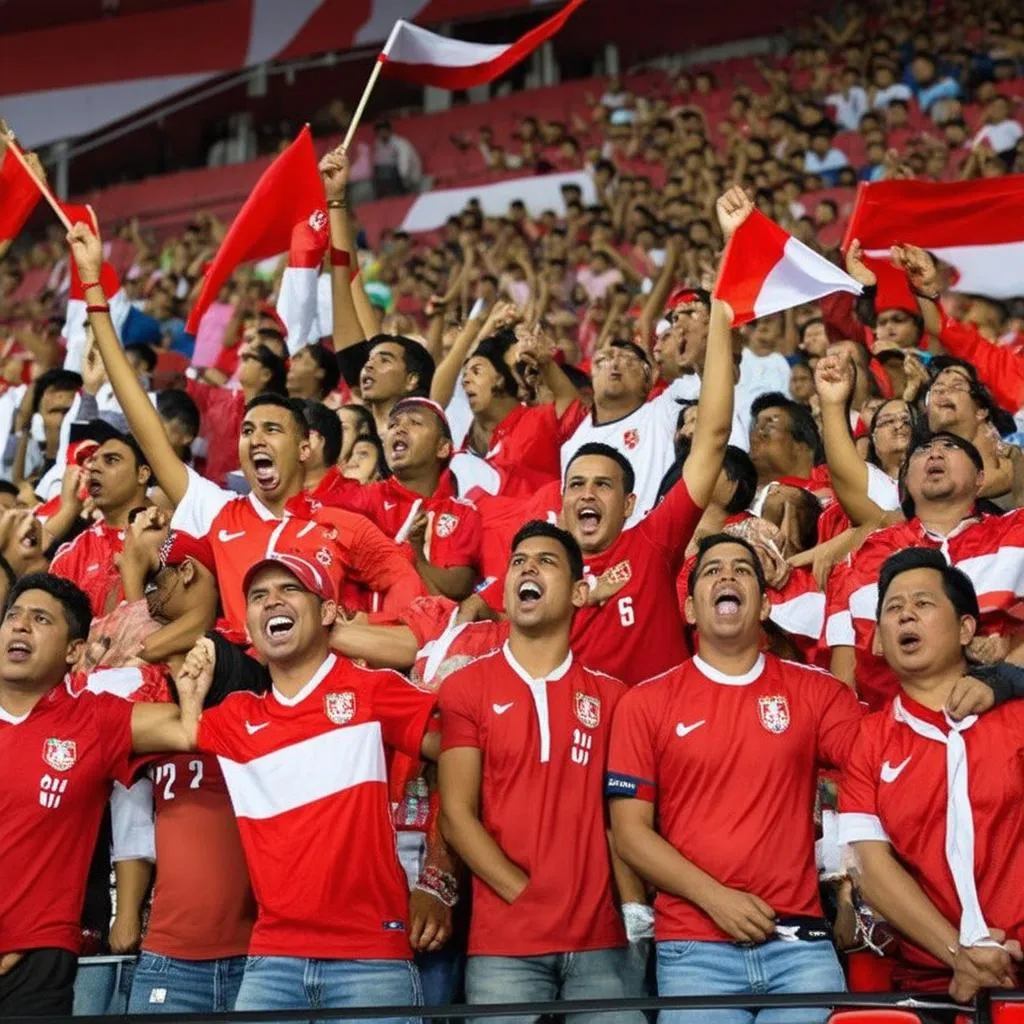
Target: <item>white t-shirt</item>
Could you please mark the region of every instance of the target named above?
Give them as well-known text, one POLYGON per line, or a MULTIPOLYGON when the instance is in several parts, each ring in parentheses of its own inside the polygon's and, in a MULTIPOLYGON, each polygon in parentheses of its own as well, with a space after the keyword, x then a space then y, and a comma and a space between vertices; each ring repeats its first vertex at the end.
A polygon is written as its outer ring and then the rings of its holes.
POLYGON ((739 387, 744 392, 748 404, 761 395, 770 392, 779 392, 789 397, 790 366, 786 358, 778 352, 763 356, 756 355, 749 348, 744 348, 741 362, 739 387))
POLYGON ((900 507, 900 503, 898 482, 874 464, 867 463, 868 477, 867 497, 884 511, 897 511, 900 507))
POLYGON ((986 140, 995 153, 1003 153, 1013 149, 1024 133, 1024 129, 1016 120, 1008 119, 993 125, 984 125, 970 142, 971 149, 986 140))

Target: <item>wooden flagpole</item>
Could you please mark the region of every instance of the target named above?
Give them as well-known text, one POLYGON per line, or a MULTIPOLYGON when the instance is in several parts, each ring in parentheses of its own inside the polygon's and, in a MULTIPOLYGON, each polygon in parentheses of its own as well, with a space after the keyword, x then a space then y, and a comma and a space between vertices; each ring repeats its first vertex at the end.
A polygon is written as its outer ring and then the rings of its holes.
POLYGON ((383 67, 384 60, 378 59, 375 63, 373 68, 345 135, 343 145, 347 151, 359 126, 363 114, 371 94, 383 67))
POLYGON ((65 228, 69 232, 73 226, 58 201, 54 196, 45 182, 38 178, 20 148, 15 142, 13 134, 5 134, 3 138, 7 148, 15 157, 37 185, 41 193, 65 228))

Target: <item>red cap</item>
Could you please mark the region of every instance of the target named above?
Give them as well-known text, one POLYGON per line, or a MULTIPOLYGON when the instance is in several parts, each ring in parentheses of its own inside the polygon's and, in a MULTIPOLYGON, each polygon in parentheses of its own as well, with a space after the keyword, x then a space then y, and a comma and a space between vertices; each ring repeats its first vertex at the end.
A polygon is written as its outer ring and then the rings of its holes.
POLYGON ((212 573, 216 576, 216 569, 212 546, 206 538, 199 538, 180 530, 170 531, 161 548, 160 555, 161 567, 174 566, 181 564, 186 558, 190 557, 199 562, 212 573))
POLYGON ((253 579, 259 570, 269 565, 280 566, 289 571, 303 587, 323 600, 338 600, 339 582, 336 578, 336 558, 326 547, 316 553, 316 562, 296 553, 275 552, 262 559, 249 568, 243 579, 243 593, 247 594, 253 579))
POLYGON ((447 438, 452 439, 450 426, 444 408, 438 403, 424 396, 410 396, 401 399, 394 405, 391 411, 392 415, 401 409, 413 406, 421 406, 430 410, 440 421, 447 438))
POLYGON ((96 440, 89 438, 70 443, 67 450, 67 463, 83 466, 99 446, 99 444, 96 440))

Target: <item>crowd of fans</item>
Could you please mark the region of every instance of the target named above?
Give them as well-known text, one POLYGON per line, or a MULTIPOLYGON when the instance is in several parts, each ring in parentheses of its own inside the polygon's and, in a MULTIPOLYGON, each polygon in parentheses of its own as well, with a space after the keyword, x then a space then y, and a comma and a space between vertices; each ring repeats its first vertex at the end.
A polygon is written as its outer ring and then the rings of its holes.
MULTIPOLYGON (((390 231, 372 249, 358 227, 357 155, 333 148, 320 162, 328 224, 313 336, 292 337, 277 307, 284 260, 238 270, 191 336, 184 320, 224 226, 208 215, 160 243, 133 224, 102 240, 85 224, 0 261, 0 588, 7 604, 0 628, 0 1015, 291 1010, 638 996, 838 992, 849 986, 935 992, 968 1003, 982 987, 1018 988, 1024 924, 1024 722, 1022 452, 1024 303, 957 293, 929 252, 901 244, 881 281, 854 242, 840 253, 844 213, 833 189, 894 176, 945 179, 1024 172, 1024 134, 1014 108, 1024 66, 1024 22, 1012 7, 905 2, 875 12, 855 6, 798 34, 786 60, 761 67, 763 86, 723 96, 712 72, 684 73, 643 95, 615 78, 572 125, 524 119, 513 139, 487 130, 452 142, 502 171, 590 170, 595 198, 566 188, 563 213, 485 215, 474 202, 430 240, 390 231), (756 207, 838 263, 865 288, 732 328, 733 310, 712 295, 724 244, 756 207), (129 970, 76 964, 97 952, 139 955, 129 970), (85 304, 85 325, 63 314, 73 281, 85 304), (118 295, 105 283, 104 260, 121 272, 118 295)), ((369 175, 383 192, 409 188, 410 144, 381 126, 369 175)), ((662 1011, 666 1022, 823 1022, 824 1010, 662 1011)))

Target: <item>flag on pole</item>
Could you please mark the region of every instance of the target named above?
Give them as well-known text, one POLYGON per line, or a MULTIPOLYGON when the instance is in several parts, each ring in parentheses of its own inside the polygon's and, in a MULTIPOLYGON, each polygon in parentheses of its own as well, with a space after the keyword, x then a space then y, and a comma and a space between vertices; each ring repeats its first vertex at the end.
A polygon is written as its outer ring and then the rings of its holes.
POLYGON ((12 242, 19 234, 41 197, 39 185, 18 159, 5 149, 0 156, 0 245, 6 242, 12 242))
POLYGON ((460 41, 437 34, 403 20, 397 21, 378 59, 382 63, 384 73, 418 84, 453 90, 467 89, 490 82, 521 61, 543 43, 558 33, 572 14, 586 0, 570 0, 557 13, 510 44, 485 44, 460 41))
POLYGON ((292 144, 279 155, 263 174, 232 223, 221 245, 206 271, 200 293, 189 315, 186 330, 194 335, 202 316, 235 269, 242 263, 264 259, 288 251, 295 225, 316 216, 326 220, 325 197, 309 126, 306 125, 292 144))
POLYGON ((789 234, 777 224, 755 209, 734 233, 727 245, 714 296, 730 304, 734 312, 734 327, 815 300, 838 290, 860 295, 862 288, 853 278, 789 234))
POLYGON ((329 241, 328 219, 317 211, 307 219, 296 224, 292 233, 288 264, 282 276, 277 304, 277 312, 286 327, 288 351, 291 356, 304 346, 319 340, 318 298, 321 266, 329 241))
POLYGON ((909 180, 894 180, 860 185, 844 241, 844 247, 857 238, 868 257, 888 258, 891 244, 912 244, 926 249, 957 270, 956 290, 1003 300, 1024 294, 1024 174, 962 182, 938 183, 909 180))
MULTIPOLYGON (((75 261, 69 258, 70 284, 65 322, 61 332, 65 340, 66 354, 63 368, 81 373, 86 344, 85 325, 87 321, 86 301, 81 279, 75 261)), ((131 307, 115 269, 104 260, 99 281, 106 295, 112 321, 119 337, 131 307)), ((71 224, 86 223, 94 233, 99 234, 98 220, 91 206, 60 202, 60 206, 71 224)))

